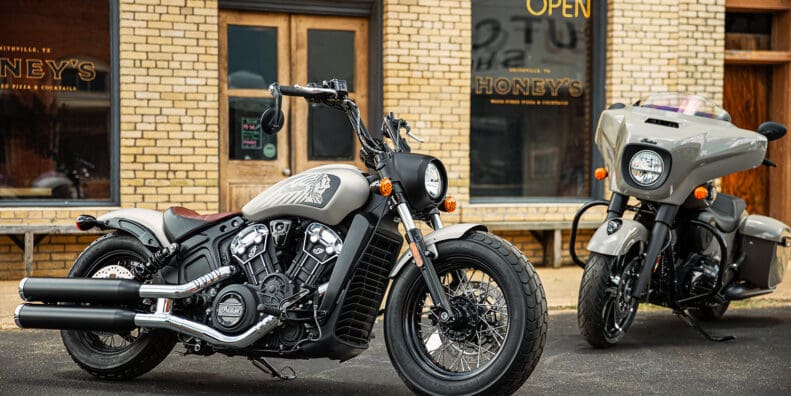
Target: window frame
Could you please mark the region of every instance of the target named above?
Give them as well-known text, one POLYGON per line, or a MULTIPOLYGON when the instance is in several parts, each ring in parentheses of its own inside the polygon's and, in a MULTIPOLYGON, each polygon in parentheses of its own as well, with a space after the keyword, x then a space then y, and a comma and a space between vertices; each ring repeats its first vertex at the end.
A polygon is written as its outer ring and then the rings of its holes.
MULTIPOLYGON (((605 189, 603 183, 597 181, 593 176, 594 170, 604 164, 601 154, 594 144, 595 138, 595 132, 600 116, 606 105, 606 72, 607 50, 607 2, 603 0, 587 0, 592 2, 591 7, 592 38, 591 61, 591 109, 592 113, 591 124, 588 126, 592 144, 590 169, 588 171, 591 182, 591 189, 588 196, 574 197, 554 197, 550 196, 530 197, 474 197, 471 193, 471 168, 468 189, 470 204, 535 204, 548 202, 562 204, 577 204, 586 202, 592 199, 600 199, 604 197, 605 189)), ((472 160, 469 167, 473 167, 472 160)), ((470 127, 469 134, 473 133, 470 127)))
POLYGON ((109 130, 110 136, 110 156, 109 160, 110 166, 110 199, 91 199, 59 200, 31 199, 0 200, 0 208, 6 208, 10 207, 21 208, 42 207, 46 208, 53 207, 111 207, 120 205, 120 83, 119 78, 120 74, 119 49, 119 9, 118 0, 106 0, 109 4, 109 14, 110 56, 109 69, 110 91, 109 95, 110 101, 110 126, 109 130))

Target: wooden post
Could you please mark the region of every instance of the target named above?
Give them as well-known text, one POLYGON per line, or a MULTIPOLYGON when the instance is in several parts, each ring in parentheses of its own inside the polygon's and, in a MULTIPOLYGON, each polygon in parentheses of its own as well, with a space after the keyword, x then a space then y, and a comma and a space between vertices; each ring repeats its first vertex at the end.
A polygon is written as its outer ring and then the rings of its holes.
MULTIPOLYGON (((779 167, 769 169, 769 189, 770 215, 786 223, 791 223, 791 186, 788 182, 791 178, 791 135, 769 143, 768 157, 776 161, 779 167)), ((769 111, 770 118, 787 126, 791 127, 791 79, 791 63, 785 63, 774 66, 769 111)), ((791 51, 791 6, 785 1, 786 11, 774 14, 772 28, 772 45, 774 50, 785 51, 791 51)))
POLYGON ((33 263, 34 241, 34 236, 33 232, 26 232, 24 235, 24 252, 25 274, 27 277, 32 276, 33 272, 33 263))
POLYGON ((548 267, 558 268, 562 265, 561 252, 562 243, 561 236, 561 229, 545 230, 544 233, 544 265, 548 267))

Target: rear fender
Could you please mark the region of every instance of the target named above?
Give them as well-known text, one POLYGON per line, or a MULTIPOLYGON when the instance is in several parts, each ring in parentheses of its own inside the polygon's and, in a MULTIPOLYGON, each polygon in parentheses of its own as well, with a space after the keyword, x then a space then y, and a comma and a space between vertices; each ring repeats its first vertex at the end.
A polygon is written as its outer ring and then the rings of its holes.
MULTIPOLYGON (((424 237, 424 242, 427 249, 433 253, 434 257, 438 257, 438 252, 435 245, 439 242, 447 240, 458 239, 465 235, 468 231, 476 230, 487 231, 486 227, 480 224, 455 224, 435 231, 430 233, 424 237)), ((412 260, 412 254, 410 250, 407 250, 399 259, 396 265, 390 274, 390 278, 395 278, 405 265, 412 260)))
POLYGON ((149 209, 131 208, 128 209, 122 209, 110 212, 98 217, 97 224, 101 229, 115 229, 123 231, 137 238, 147 247, 158 249, 170 244, 165 234, 163 227, 163 213, 149 209))
POLYGON ((587 249, 591 252, 605 255, 618 256, 626 254, 635 243, 639 243, 643 246, 647 245, 649 233, 645 226, 636 221, 622 218, 615 218, 607 221, 596 230, 589 242, 587 249), (607 233, 608 224, 613 221, 621 222, 620 228, 611 233, 607 233))

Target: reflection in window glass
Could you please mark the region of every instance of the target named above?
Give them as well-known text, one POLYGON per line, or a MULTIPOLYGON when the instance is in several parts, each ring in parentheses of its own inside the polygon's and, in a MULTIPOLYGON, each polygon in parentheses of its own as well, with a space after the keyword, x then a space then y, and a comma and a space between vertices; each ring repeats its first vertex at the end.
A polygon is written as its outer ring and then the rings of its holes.
POLYGON ((277 80, 277 28, 229 25, 227 33, 228 41, 228 87, 244 89, 267 89, 269 85, 277 80))
POLYGON ((260 128, 259 120, 262 113, 274 104, 274 99, 229 97, 229 158, 237 160, 277 160, 277 140, 276 136, 263 133, 260 128))
POLYGON ((355 136, 348 119, 343 111, 316 104, 311 104, 309 110, 308 133, 308 154, 309 160, 354 160, 354 142, 355 136))
POLYGON ((591 192, 590 169, 592 144, 590 130, 591 119, 590 70, 591 27, 590 22, 590 1, 566 2, 574 7, 550 10, 549 2, 536 0, 472 0, 472 56, 470 156, 471 164, 471 197, 479 199, 495 199, 542 197, 589 197, 591 192))
MULTIPOLYGON (((332 79, 346 80, 350 92, 355 91, 355 56, 354 47, 355 33, 351 31, 342 31, 310 29, 308 33, 308 81, 315 82, 332 79)), ((343 112, 318 105, 311 105, 309 109, 308 122, 308 154, 309 160, 354 160, 354 143, 355 137, 348 119, 343 112)))
POLYGON ((0 13, 0 26, 4 27, 0 48, 0 200, 47 200, 53 202, 88 200, 107 200, 111 199, 110 154, 111 123, 110 60, 110 10, 108 1, 82 0, 69 1, 67 8, 61 0, 20 1, 10 0, 3 7, 13 11, 0 13))
POLYGON ((355 31, 343 31, 308 29, 308 82, 318 82, 333 79, 346 80, 350 92, 355 91, 355 54, 354 49, 355 31))

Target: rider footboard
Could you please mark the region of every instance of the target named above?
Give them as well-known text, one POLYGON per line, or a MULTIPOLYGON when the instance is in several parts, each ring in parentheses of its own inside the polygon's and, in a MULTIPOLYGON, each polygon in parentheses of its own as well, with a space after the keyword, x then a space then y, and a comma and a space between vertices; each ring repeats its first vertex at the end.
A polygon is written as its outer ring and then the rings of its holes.
POLYGON ((740 228, 740 232, 742 236, 741 248, 746 257, 745 262, 741 266, 739 275, 741 279, 749 282, 757 288, 765 289, 772 288, 782 281, 788 259, 787 247, 791 247, 791 231, 784 223, 768 217, 757 215, 749 215, 740 228))

